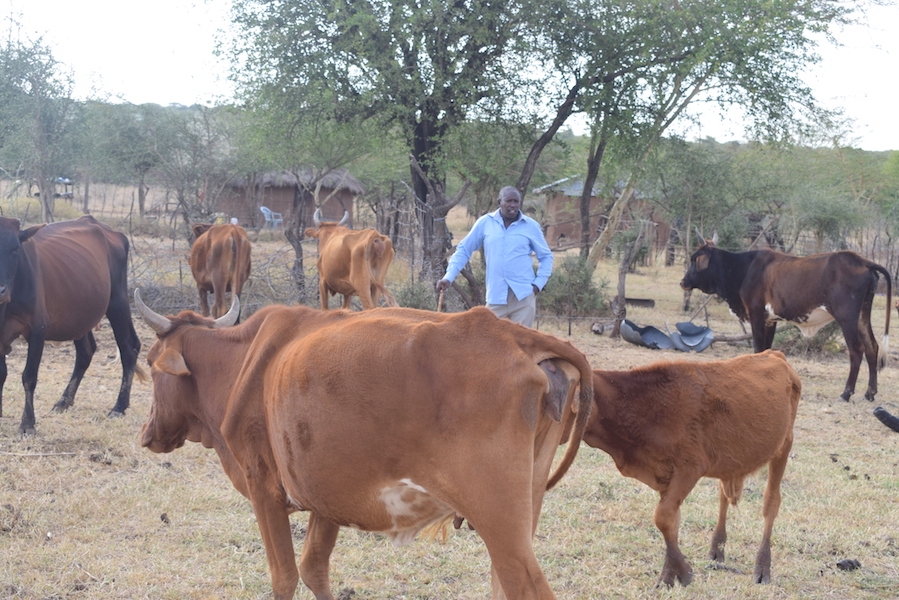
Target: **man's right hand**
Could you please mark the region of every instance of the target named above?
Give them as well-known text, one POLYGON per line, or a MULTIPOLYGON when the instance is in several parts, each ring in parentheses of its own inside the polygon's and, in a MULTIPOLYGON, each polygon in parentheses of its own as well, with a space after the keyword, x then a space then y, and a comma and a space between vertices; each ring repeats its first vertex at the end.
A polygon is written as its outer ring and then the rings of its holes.
POLYGON ((436 289, 438 293, 443 292, 451 286, 451 282, 446 279, 442 279, 436 283, 436 289))

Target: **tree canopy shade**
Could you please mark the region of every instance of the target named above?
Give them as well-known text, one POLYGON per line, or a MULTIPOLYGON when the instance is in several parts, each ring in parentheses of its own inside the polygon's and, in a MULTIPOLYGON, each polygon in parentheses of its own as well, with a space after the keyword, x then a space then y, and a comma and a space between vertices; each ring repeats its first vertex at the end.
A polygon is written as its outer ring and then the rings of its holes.
MULTIPOLYGON (((642 158, 666 129, 699 97, 723 105, 738 104, 752 117, 757 135, 781 140, 800 123, 802 110, 815 108, 811 92, 801 81, 802 68, 815 60, 813 37, 850 15, 854 3, 837 0, 724 0, 713 3, 697 0, 639 0, 623 3, 616 0, 417 1, 407 0, 235 0, 234 20, 240 32, 232 49, 235 75, 247 98, 262 105, 277 105, 298 113, 313 111, 333 120, 371 119, 398 130, 430 183, 443 187, 447 167, 440 157, 441 144, 468 120, 531 122, 522 116, 543 116, 516 185, 525 191, 542 150, 575 112, 586 113, 594 133, 594 150, 587 168, 589 177, 596 177, 606 147, 612 141, 642 158)), ((413 187, 427 214, 442 210, 427 195, 427 183, 412 170, 413 187)))
POLYGON ((529 20, 536 4, 527 0, 477 1, 440 1, 286 0, 278 2, 236 0, 234 22, 247 34, 238 37, 233 53, 237 77, 250 101, 286 107, 297 113, 318 109, 313 104, 327 98, 328 118, 340 121, 361 116, 398 129, 418 167, 409 172, 425 226, 444 216, 450 207, 444 198, 429 197, 428 189, 445 190, 445 169, 437 154, 446 134, 479 112, 483 114, 509 103, 524 101, 512 95, 518 74, 508 67, 524 57, 522 40, 533 25, 529 20))
MULTIPOLYGON (((10 156, 21 157, 17 164, 24 178, 37 182, 40 193, 43 220, 53 221, 55 185, 51 182, 69 171, 73 161, 72 137, 68 135, 76 119, 80 107, 70 96, 72 85, 71 75, 53 57, 49 49, 40 39, 34 42, 22 41, 11 34, 0 48, 0 136, 0 159, 10 156)), ((1 160, 6 164, 10 164, 10 160, 1 160)))

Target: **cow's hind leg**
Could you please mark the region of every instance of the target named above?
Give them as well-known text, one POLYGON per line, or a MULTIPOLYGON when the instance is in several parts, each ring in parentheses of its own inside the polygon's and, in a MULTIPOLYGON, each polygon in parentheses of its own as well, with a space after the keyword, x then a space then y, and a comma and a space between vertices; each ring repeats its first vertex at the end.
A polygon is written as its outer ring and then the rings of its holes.
POLYGON ((877 392, 877 373, 880 367, 878 358, 879 347, 871 325, 870 318, 871 306, 867 303, 863 306, 858 325, 859 335, 864 348, 864 353, 868 367, 869 373, 869 380, 867 389, 864 398, 869 401, 873 401, 877 392))
POLYGON ((202 316, 210 316, 210 309, 208 301, 208 293, 206 289, 202 286, 198 286, 198 293, 201 312, 202 316))
POLYGON ((305 585, 311 590, 317 600, 334 600, 330 590, 329 573, 329 560, 337 539, 339 531, 339 526, 311 511, 299 565, 300 576, 305 585))
POLYGON ((491 560, 492 588, 492 600, 557 600, 537 561, 533 548, 531 536, 530 517, 522 514, 522 520, 501 519, 474 522, 475 528, 487 547, 491 560))
MULTIPOLYGON (((850 369, 845 388, 839 399, 848 402, 855 390, 861 363, 862 357, 865 352, 865 346, 857 324, 854 320, 847 323, 840 322, 846 344, 850 357, 850 369)), ((876 369, 871 372, 874 382, 875 394, 876 392, 876 369)))
POLYGON ((762 541, 757 555, 753 579, 755 583, 769 584, 771 575, 770 571, 771 557, 770 544, 774 521, 778 515, 781 502, 781 493, 780 488, 792 444, 792 437, 788 437, 777 454, 769 464, 768 478, 764 494, 763 505, 764 529, 762 541))
POLYGON ((698 481, 698 477, 686 477, 682 476, 673 478, 668 489, 660 493, 660 501, 656 508, 654 515, 654 522, 664 538, 666 547, 664 564, 659 579, 659 583, 670 587, 674 585, 675 578, 686 587, 692 580, 693 572, 691 567, 680 550, 678 540, 679 535, 680 505, 698 481))
MULTIPOLYGON (((137 368, 137 359, 141 348, 141 344, 133 325, 128 300, 114 300, 110 304, 107 314, 119 351, 122 365, 122 376, 120 388, 116 403, 107 416, 112 417, 123 416, 130 403, 130 396, 133 379, 137 368)), ((142 371, 140 377, 144 377, 142 371)))
POLYGON ((97 348, 96 342, 92 332, 88 332, 88 334, 78 339, 74 340, 75 352, 76 357, 73 372, 60 400, 54 406, 52 410, 58 413, 64 412, 74 404, 74 398, 86 371, 92 361, 92 358, 97 348))

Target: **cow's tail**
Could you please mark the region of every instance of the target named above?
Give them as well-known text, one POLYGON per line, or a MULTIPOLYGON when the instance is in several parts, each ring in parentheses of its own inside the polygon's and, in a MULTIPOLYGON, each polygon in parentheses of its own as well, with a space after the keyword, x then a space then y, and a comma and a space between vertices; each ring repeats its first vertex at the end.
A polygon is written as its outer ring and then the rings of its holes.
MULTIPOLYGON (((874 271, 881 274, 885 277, 887 287, 885 331, 879 351, 878 356, 878 370, 882 369, 886 366, 889 349, 889 330, 891 313, 892 299, 891 300, 892 293, 891 276, 888 270, 877 264, 872 264, 870 268, 874 271)), ((899 305, 896 309, 899 310, 899 305)))
POLYGON ((569 362, 578 369, 580 376, 579 393, 574 425, 571 429, 566 450, 560 462, 549 478, 545 489, 551 490, 565 474, 575 459, 582 439, 586 429, 593 403, 592 369, 586 358, 571 345, 565 344, 571 351, 561 353, 558 357, 569 362))
POLYGON ((874 409, 873 414, 886 426, 894 431, 899 432, 899 418, 891 414, 882 407, 880 406, 874 409))
POLYGON ((375 287, 379 294, 383 296, 390 307, 399 307, 398 303, 392 295, 381 282, 386 274, 386 269, 380 268, 383 263, 386 250, 386 245, 383 239, 378 237, 365 247, 365 260, 370 272, 372 285, 375 287), (374 268, 377 263, 378 268, 374 268))

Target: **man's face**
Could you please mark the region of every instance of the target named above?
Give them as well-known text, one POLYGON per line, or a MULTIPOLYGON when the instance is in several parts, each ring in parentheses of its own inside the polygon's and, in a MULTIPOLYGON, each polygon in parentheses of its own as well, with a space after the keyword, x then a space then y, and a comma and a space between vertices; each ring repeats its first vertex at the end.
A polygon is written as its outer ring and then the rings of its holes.
POLYGON ((499 198, 499 204, 501 216, 506 220, 515 220, 518 216, 521 204, 519 193, 515 190, 510 190, 508 191, 503 191, 499 198))

